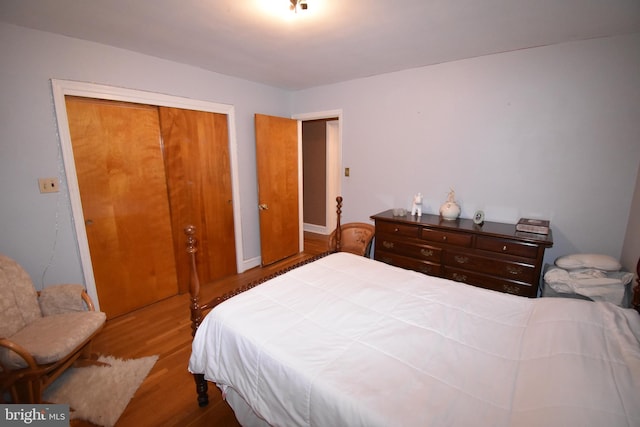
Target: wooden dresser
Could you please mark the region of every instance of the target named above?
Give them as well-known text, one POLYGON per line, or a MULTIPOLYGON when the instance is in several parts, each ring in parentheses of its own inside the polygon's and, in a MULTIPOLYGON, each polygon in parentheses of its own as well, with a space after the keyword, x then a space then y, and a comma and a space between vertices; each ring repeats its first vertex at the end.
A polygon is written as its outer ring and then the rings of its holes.
POLYGON ((552 234, 544 235, 516 232, 515 225, 487 221, 481 226, 468 219, 444 220, 438 215, 424 214, 420 217, 409 215, 396 218, 390 210, 371 216, 375 223, 375 259, 392 265, 481 287, 523 296, 537 297, 545 249, 553 245, 552 234))

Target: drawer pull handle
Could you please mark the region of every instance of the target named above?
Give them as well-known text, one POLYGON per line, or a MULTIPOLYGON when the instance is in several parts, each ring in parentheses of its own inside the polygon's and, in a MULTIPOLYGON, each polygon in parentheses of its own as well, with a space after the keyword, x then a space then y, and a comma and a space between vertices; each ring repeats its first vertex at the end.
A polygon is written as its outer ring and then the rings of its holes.
POLYGON ((469 258, 464 256, 455 256, 454 258, 456 262, 460 264, 464 264, 468 262, 469 260, 469 258))
POLYGON ((455 273, 454 274, 453 272, 452 277, 455 281, 462 282, 466 282, 467 280, 467 276, 463 274, 455 273))
POLYGON ((443 236, 442 239, 444 241, 448 240, 447 239, 447 236, 443 236))
POLYGON ((505 244, 502 249, 502 251, 507 251, 507 247, 505 244))
POLYGON ((392 242, 387 241, 383 241, 383 246, 388 249, 394 248, 394 243, 392 242))
POLYGON ((507 272, 513 275, 519 275, 523 273, 523 269, 521 267, 511 266, 506 266, 506 268, 507 272))
POLYGON ((520 294, 520 290, 518 286, 505 284, 504 286, 503 284, 503 290, 508 293, 518 295, 520 294))
POLYGON ((395 233, 399 232, 399 228, 397 227, 396 227, 394 228, 394 232, 397 232, 395 233))
POLYGON ((423 256, 427 256, 429 257, 433 256, 433 252, 432 250, 422 249, 420 251, 423 256))

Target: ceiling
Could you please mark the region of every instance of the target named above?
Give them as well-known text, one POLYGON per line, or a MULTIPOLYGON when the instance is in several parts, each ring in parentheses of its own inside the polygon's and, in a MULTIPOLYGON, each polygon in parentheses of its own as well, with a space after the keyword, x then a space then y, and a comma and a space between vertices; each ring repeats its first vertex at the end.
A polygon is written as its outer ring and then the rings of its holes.
POLYGON ((0 0, 0 21, 122 48, 285 89, 295 90, 428 65, 497 53, 584 39, 640 32, 640 0, 315 0, 308 0, 309 10, 295 13, 288 9, 288 0, 0 0))

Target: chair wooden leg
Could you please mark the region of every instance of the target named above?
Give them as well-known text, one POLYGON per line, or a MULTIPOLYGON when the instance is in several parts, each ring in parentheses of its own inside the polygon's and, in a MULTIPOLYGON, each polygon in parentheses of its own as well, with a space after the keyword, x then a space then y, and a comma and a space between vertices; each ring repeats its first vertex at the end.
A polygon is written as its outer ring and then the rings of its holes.
POLYGON ((74 367, 79 368, 90 366, 103 366, 107 367, 111 365, 110 364, 103 362, 98 361, 99 355, 92 352, 92 342, 89 342, 84 348, 81 353, 79 357, 73 364, 74 367))
POLYGON ((96 358, 97 360, 97 354, 92 353, 92 341, 89 341, 84 348, 83 348, 79 357, 81 359, 87 359, 96 358))
POLYGON ((13 403, 24 404, 37 404, 41 403, 41 392, 42 388, 38 379, 24 379, 16 381, 11 387, 11 396, 13 403))
POLYGON ((5 382, 0 389, 0 403, 3 404, 16 403, 18 400, 18 394, 16 386, 13 382, 5 382), (7 400, 7 396, 8 398, 10 400, 7 400))
POLYGON ((78 368, 88 367, 90 366, 107 367, 112 366, 108 363, 102 362, 97 360, 97 359, 92 358, 90 359, 79 359, 74 362, 73 367, 78 368))
POLYGON ((31 387, 33 398, 35 403, 39 404, 42 403, 42 392, 43 390, 41 382, 39 379, 34 379, 36 380, 31 381, 31 387))

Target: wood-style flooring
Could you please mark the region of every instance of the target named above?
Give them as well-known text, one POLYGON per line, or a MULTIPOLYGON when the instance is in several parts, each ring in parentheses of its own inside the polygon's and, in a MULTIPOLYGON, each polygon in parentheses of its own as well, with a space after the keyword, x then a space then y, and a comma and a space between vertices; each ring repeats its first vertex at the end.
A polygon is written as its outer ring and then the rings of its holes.
MULTIPOLYGON (((94 342, 93 352, 123 358, 135 358, 159 354, 159 359, 121 416, 116 427, 143 426, 221 426, 239 426, 228 404, 222 400, 219 390, 213 384, 209 385, 209 405, 203 408, 198 407, 193 377, 187 369, 191 348, 191 335, 189 315, 189 294, 172 297, 136 311, 107 321, 105 327, 94 342)), ((327 250, 327 236, 305 233, 305 251, 286 260, 264 268, 259 267, 214 283, 202 285, 202 293, 204 300, 273 273, 279 269, 295 263, 327 250)), ((72 426, 92 427, 94 425, 81 421, 73 421, 72 426)))

